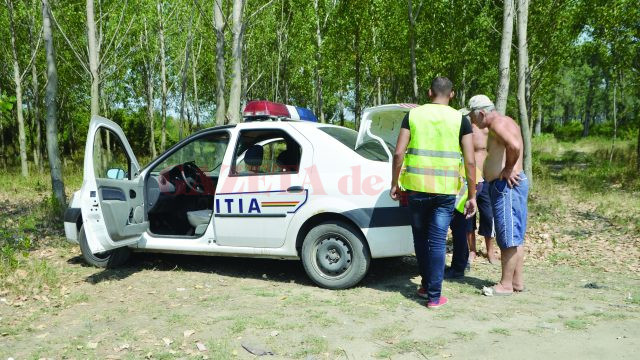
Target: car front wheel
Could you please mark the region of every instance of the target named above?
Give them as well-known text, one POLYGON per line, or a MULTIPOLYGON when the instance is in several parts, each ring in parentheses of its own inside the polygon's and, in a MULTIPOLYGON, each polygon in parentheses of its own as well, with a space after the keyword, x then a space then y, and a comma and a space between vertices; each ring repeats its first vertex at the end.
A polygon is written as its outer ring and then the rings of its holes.
POLYGON ((351 225, 343 222, 336 221, 323 223, 313 228, 305 237, 302 249, 302 263, 309 277, 319 286, 331 289, 344 289, 356 285, 367 273, 371 257, 362 234, 351 225))
POLYGON ((125 263, 128 259, 131 251, 125 247, 94 254, 90 250, 83 225, 80 230, 78 240, 83 258, 90 265, 101 268, 115 268, 125 263))

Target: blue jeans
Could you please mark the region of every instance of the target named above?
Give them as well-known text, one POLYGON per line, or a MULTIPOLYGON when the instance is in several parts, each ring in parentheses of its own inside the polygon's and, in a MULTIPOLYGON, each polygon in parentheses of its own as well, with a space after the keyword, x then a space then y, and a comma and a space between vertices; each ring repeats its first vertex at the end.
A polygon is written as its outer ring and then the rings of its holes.
POLYGON ((451 264, 451 269, 456 273, 464 273, 467 265, 469 254, 469 249, 467 239, 467 233, 473 232, 473 226, 471 225, 471 221, 475 222, 475 218, 466 219, 465 215, 455 210, 450 226, 452 231, 453 243, 453 254, 451 264))
POLYGON ((447 232, 452 219, 455 205, 455 195, 446 195, 411 192, 408 197, 415 251, 423 288, 427 291, 429 301, 438 302, 440 298, 445 265, 446 245, 447 232))

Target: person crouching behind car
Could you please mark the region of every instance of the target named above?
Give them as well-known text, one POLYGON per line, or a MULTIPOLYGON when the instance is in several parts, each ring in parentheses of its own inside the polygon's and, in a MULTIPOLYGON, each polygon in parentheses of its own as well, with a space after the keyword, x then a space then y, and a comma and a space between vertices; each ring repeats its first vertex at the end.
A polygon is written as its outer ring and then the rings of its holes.
MULTIPOLYGON (((432 103, 411 109, 404 119, 399 134, 393 160, 390 197, 398 201, 401 189, 408 192, 410 212, 415 252, 421 277, 421 287, 417 290, 417 295, 428 300, 426 307, 437 308, 447 303, 448 299, 440 294, 445 266, 446 244, 447 233, 456 205, 456 195, 466 196, 467 192, 463 177, 466 172, 467 184, 475 184, 475 164, 471 125, 459 112, 448 105, 454 95, 452 82, 445 77, 436 77, 432 82, 428 93, 432 103)), ((467 203, 459 202, 467 219, 476 213, 475 186, 469 186, 467 203)))

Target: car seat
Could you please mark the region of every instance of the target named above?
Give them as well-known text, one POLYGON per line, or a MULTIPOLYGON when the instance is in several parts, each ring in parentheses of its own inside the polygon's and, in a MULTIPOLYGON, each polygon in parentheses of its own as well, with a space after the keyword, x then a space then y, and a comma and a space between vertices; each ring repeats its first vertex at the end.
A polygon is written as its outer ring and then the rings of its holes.
POLYGON ((188 221, 195 229, 195 235, 201 235, 205 232, 208 225, 213 212, 212 210, 205 209, 201 210, 191 211, 187 212, 187 217, 188 221))
POLYGON ((276 163, 280 168, 282 172, 297 172, 300 158, 298 149, 286 149, 279 154, 276 159, 276 163))
POLYGON ((260 145, 251 145, 247 150, 244 157, 244 161, 247 166, 250 173, 258 173, 259 169, 262 164, 264 153, 264 148, 260 145))

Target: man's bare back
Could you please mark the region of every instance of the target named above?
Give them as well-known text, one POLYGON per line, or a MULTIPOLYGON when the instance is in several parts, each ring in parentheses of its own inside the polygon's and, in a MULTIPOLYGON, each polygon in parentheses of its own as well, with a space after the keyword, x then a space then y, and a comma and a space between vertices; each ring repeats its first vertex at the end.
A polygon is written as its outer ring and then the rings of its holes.
MULTIPOLYGON (((484 179, 487 181, 492 181, 499 178, 505 167, 506 157, 506 142, 510 140, 519 142, 522 145, 522 139, 519 126, 508 116, 498 115, 491 123, 488 127, 489 131, 487 150, 488 154, 483 167, 484 179)), ((520 146, 518 159, 512 171, 517 174, 521 172, 523 168, 522 164, 523 155, 522 146, 520 146)))

